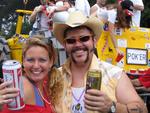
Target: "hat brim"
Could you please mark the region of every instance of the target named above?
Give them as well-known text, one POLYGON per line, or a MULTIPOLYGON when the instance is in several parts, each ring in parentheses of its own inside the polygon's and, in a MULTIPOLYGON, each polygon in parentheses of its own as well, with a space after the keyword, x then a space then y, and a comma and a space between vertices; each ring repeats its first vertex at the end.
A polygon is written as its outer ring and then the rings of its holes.
POLYGON ((74 25, 74 26, 69 23, 66 22, 66 24, 62 24, 54 23, 53 32, 56 39, 62 44, 64 43, 64 37, 65 39, 64 35, 64 31, 68 28, 71 27, 86 26, 91 29, 94 33, 96 40, 97 38, 97 41, 100 36, 103 30, 103 22, 98 19, 99 18, 93 17, 89 17, 85 22, 81 24, 82 23, 78 24, 74 25))

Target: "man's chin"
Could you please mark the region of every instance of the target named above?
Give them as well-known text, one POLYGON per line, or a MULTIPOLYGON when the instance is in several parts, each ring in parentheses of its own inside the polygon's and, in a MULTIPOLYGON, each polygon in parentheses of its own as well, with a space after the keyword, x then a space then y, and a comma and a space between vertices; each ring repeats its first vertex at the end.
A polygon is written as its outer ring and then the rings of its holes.
POLYGON ((81 59, 77 58, 72 60, 77 64, 82 64, 86 62, 86 59, 81 59))

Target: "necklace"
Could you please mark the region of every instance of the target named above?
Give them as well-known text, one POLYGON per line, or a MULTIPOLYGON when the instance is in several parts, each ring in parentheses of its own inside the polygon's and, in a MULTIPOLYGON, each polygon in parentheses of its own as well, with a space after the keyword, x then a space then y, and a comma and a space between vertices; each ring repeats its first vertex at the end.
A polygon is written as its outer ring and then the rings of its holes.
POLYGON ((78 104, 73 105, 72 110, 78 111, 83 109, 82 108, 80 101, 85 91, 85 90, 84 88, 79 97, 80 98, 75 97, 75 95, 72 90, 72 95, 74 99, 77 103, 78 104))
POLYGON ((49 105, 50 105, 51 109, 52 109, 52 113, 56 113, 56 111, 52 104, 51 105, 51 101, 50 103, 47 99, 46 100, 39 88, 38 89, 38 90, 43 100, 49 105))
POLYGON ((38 89, 38 90, 42 98, 47 104, 51 105, 51 103, 47 100, 45 98, 42 94, 39 88, 38 89))

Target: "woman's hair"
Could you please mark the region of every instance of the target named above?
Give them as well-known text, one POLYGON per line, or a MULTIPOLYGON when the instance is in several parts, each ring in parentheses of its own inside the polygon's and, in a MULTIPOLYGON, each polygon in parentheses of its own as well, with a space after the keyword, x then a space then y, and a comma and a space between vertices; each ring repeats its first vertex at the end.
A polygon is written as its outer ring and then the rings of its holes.
POLYGON ((23 46, 23 59, 26 55, 26 51, 27 53, 28 49, 32 48, 30 47, 39 46, 45 48, 47 50, 50 60, 54 61, 52 62, 55 63, 56 59, 56 53, 51 41, 49 43, 46 39, 45 41, 46 38, 40 35, 35 35, 31 38, 28 38, 23 46))
POLYGON ((117 10, 117 20, 115 24, 116 24, 116 27, 125 28, 130 28, 131 22, 131 16, 127 16, 123 10, 117 10))
POLYGON ((117 9, 117 20, 115 24, 116 24, 116 27, 125 28, 130 28, 130 27, 132 20, 132 14, 131 14, 133 10, 133 3, 129 0, 125 0, 121 2, 117 9))

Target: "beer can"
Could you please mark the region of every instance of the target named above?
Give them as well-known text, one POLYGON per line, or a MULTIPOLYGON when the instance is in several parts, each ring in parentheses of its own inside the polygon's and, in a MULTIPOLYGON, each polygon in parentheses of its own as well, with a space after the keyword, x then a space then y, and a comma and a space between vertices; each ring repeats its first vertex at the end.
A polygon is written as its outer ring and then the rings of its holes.
POLYGON ((18 61, 14 60, 8 60, 4 62, 2 67, 4 82, 7 81, 11 81, 13 82, 11 86, 9 87, 19 88, 20 90, 19 95, 13 99, 13 101, 7 104, 8 108, 8 109, 13 110, 17 110, 22 109, 25 105, 23 101, 23 97, 24 97, 23 93, 23 89, 22 74, 22 67, 20 63, 18 61))
POLYGON ((102 75, 101 70, 96 70, 92 69, 94 70, 89 70, 87 75, 86 88, 87 89, 96 89, 100 90, 101 88, 101 83, 102 75))

